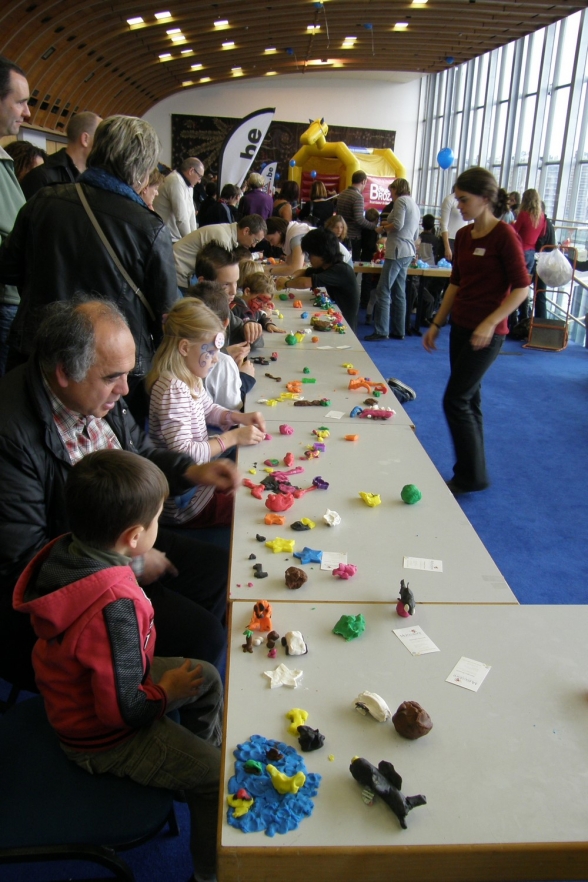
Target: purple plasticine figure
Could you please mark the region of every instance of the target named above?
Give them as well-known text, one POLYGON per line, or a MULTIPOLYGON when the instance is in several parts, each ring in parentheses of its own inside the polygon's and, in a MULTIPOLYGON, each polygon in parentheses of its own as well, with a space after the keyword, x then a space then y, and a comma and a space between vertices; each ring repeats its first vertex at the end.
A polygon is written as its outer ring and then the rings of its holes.
POLYGON ((383 799, 397 817, 402 828, 407 830, 406 816, 414 807, 425 805, 427 801, 425 796, 420 795, 405 797, 401 792, 402 780, 392 764, 386 761, 381 761, 376 768, 364 758, 356 757, 351 762, 350 771, 355 780, 359 782, 362 786, 370 789, 383 799))
POLYGON ((400 596, 397 603, 396 610, 398 615, 402 617, 409 617, 415 614, 415 602, 413 593, 409 588, 408 582, 405 586, 404 580, 402 578, 400 585, 400 596))

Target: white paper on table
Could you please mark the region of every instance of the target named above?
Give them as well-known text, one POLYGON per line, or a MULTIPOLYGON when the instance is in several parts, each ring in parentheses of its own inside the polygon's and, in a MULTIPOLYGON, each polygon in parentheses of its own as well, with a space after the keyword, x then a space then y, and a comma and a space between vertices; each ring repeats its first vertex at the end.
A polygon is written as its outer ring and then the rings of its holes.
POLYGON ((393 629, 393 632, 414 657, 429 653, 441 651, 425 633, 420 626, 414 626, 400 629, 393 629))
POLYGON ((341 564, 347 564, 347 553, 331 552, 327 552, 323 551, 320 570, 331 571, 337 568, 341 564))
POLYGON ((330 350, 335 348, 329 345, 324 345, 322 346, 317 346, 316 348, 319 350, 330 350))
POLYGON ((346 414, 344 412, 334 411, 330 411, 325 415, 327 418, 340 419, 346 414))
POLYGON ((351 349, 351 345, 340 345, 335 348, 339 350, 351 349))
POLYGON ((412 557, 404 557, 404 563, 403 564, 404 568, 415 569, 427 571, 443 572, 443 562, 440 560, 428 559, 412 557))
POLYGON ((481 662, 476 661, 466 657, 461 657, 445 681, 472 691, 477 692, 490 670, 491 666, 481 662))

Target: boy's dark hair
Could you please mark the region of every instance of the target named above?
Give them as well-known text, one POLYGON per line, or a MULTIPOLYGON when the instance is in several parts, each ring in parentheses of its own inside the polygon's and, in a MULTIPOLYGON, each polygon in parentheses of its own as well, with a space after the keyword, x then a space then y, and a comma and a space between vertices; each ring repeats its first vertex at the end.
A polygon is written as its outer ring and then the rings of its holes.
POLYGON ((375 208, 371 208, 366 211, 365 216, 367 220, 374 222, 379 220, 380 216, 380 212, 375 208))
POLYGON ((245 259, 250 260, 252 259, 252 253, 249 249, 242 245, 238 245, 234 250, 233 254, 239 262, 245 259))
POLYGON ((217 276, 217 270, 227 266, 232 266, 239 262, 234 253, 217 243, 211 242, 199 251, 196 259, 195 272, 197 277, 209 281, 215 281, 217 276))
POLYGON ((217 196, 218 191, 218 187, 216 182, 210 182, 205 185, 205 190, 207 197, 213 197, 217 196))
POLYGON ((227 200, 235 198, 238 194, 238 188, 233 184, 224 184, 220 194, 221 198, 227 200))
POLYGON ((74 466, 68 477, 65 488, 65 499, 66 511, 71 530, 80 541, 98 549, 111 550, 124 531, 137 524, 147 528, 156 516, 163 501, 169 494, 168 482, 162 471, 148 459, 130 451, 105 449, 87 455, 74 466))
POLYGON ((320 257, 326 264, 331 265, 341 262, 343 259, 339 245, 339 241, 332 231, 322 228, 312 229, 304 235, 301 241, 301 249, 308 254, 320 257))
POLYGON ((220 283, 213 281, 203 281, 189 288, 186 296, 200 299, 222 322, 226 322, 230 315, 230 308, 226 293, 223 287, 220 283))
POLYGON ((424 214, 421 222, 423 230, 428 231, 433 231, 435 227, 435 219, 434 215, 430 214, 424 214))

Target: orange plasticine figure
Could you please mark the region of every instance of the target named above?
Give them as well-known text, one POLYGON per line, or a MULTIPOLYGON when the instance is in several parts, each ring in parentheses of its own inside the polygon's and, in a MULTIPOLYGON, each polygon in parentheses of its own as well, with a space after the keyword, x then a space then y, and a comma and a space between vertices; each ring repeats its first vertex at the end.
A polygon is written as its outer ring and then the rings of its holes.
POLYGON ((350 390, 356 390, 364 387, 370 395, 374 391, 380 392, 381 394, 385 394, 388 392, 388 388, 386 384, 378 382, 372 382, 362 377, 358 377, 358 378, 350 380, 348 388, 350 390))
POLYGON ((259 600, 254 606, 251 620, 247 628, 252 631, 255 630, 265 632, 269 632, 273 630, 272 623, 272 608, 270 603, 266 600, 259 600))

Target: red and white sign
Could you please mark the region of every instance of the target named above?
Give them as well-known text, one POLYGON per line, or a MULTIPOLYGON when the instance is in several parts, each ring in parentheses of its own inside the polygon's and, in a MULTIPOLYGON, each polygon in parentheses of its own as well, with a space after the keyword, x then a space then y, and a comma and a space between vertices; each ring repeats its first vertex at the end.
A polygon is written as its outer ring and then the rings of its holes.
POLYGON ((394 177, 378 177, 368 175, 366 185, 363 193, 365 209, 375 208, 381 211, 384 207, 390 203, 391 197, 388 188, 394 177))

